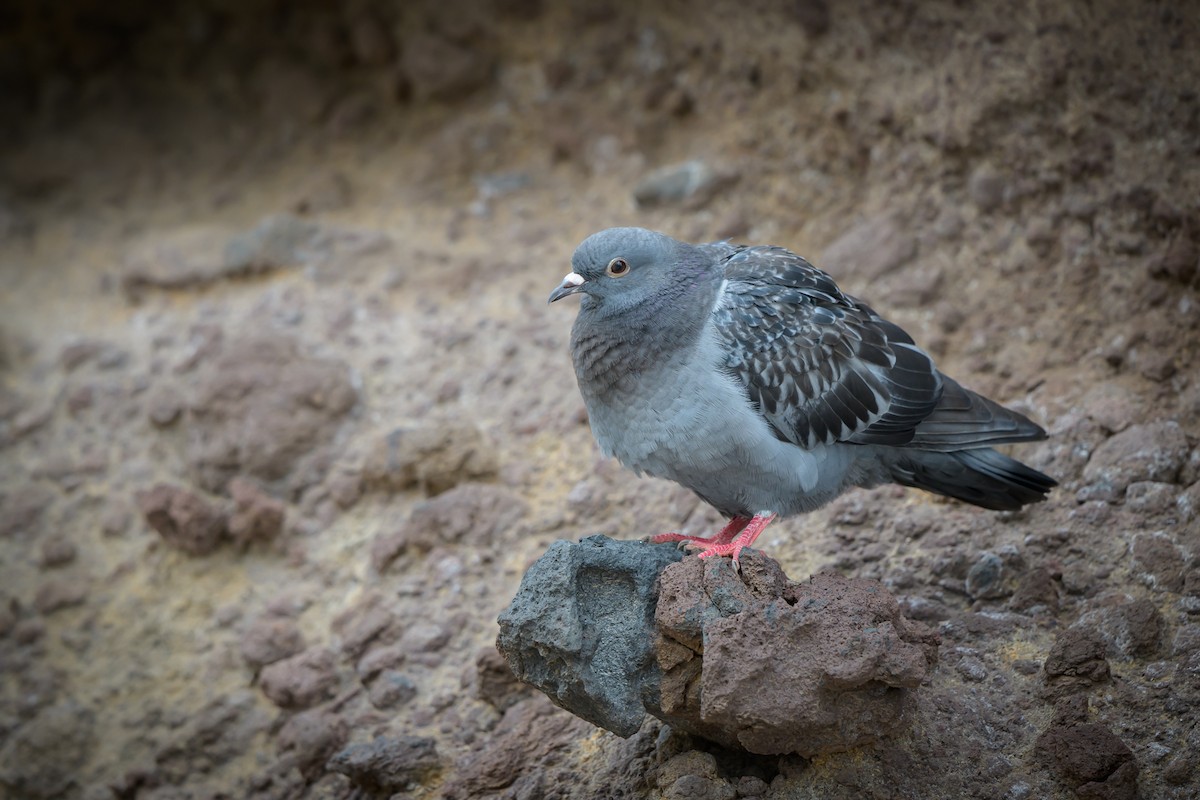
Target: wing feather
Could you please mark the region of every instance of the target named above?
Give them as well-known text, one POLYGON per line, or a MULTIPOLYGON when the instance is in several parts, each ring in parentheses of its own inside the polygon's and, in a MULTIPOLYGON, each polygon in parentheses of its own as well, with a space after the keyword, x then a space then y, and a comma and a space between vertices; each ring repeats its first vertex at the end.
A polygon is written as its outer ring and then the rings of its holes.
MULTIPOLYGON (((931 360, 901 328, 879 317, 872 309, 840 291, 833 279, 790 251, 775 247, 736 248, 725 244, 729 251, 725 264, 726 287, 714 310, 714 322, 728 349, 727 369, 745 386, 748 396, 768 423, 788 441, 807 447, 836 442, 901 445, 912 442, 917 428, 937 407, 943 393, 943 379, 931 360)), ((949 427, 941 435, 954 437, 949 427)))

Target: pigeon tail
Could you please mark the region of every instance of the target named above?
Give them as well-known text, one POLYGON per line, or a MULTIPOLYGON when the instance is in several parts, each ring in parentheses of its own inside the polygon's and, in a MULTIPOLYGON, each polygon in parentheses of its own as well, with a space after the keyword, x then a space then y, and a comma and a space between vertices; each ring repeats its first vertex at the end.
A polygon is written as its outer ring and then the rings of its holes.
POLYGON ((1049 490, 1058 484, 1054 479, 987 446, 950 452, 905 449, 891 466, 891 478, 898 483, 957 499, 981 507, 994 510, 1016 510, 1028 504, 1044 500, 1049 490))

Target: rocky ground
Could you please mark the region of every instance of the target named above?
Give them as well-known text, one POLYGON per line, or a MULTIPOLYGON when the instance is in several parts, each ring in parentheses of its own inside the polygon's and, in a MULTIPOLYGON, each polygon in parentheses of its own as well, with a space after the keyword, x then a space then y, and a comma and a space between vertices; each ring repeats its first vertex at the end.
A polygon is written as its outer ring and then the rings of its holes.
POLYGON ((1200 796, 1200 250, 1200 13, 1185 4, 744 3, 382 3, 64 3, 24 1, 0 18, 0 473, 0 784, 11 798, 250 798, 351 797, 1194 798, 1200 796), (823 570, 883 581, 906 615, 940 634, 939 663, 917 690, 908 728, 878 744, 809 758, 739 754, 648 721, 628 740, 590 726, 515 682, 495 649, 497 622, 528 566, 556 540, 709 529, 716 515, 678 487, 635 478, 597 456, 564 348, 573 310, 544 304, 579 240, 598 228, 633 222, 687 238, 783 244, 807 256, 915 336, 962 383, 1031 414, 1052 436, 1018 454, 1062 483, 1046 503, 1016 514, 994 514, 895 488, 850 493, 823 511, 774 525, 759 542, 796 581, 823 570))

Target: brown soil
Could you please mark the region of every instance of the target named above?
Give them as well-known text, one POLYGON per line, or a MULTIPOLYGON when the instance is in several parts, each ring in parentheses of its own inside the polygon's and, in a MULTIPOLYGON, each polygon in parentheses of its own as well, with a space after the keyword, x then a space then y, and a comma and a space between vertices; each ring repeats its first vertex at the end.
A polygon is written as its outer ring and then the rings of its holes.
POLYGON ((0 12, 0 392, 0 781, 14 798, 478 797, 1141 798, 1200 797, 1200 199, 1200 11, 1188 4, 726 3, 361 2, 334 9, 315 3, 25 2, 0 12), (507 682, 493 650, 496 622, 526 568, 554 539, 707 530, 718 518, 677 486, 635 478, 597 456, 565 350, 572 309, 544 304, 584 235, 617 224, 639 224, 686 238, 781 244, 804 254, 913 335, 959 381, 1041 420, 1052 436, 1018 455, 1062 482, 1048 502, 1016 514, 994 514, 895 488, 851 493, 823 511, 775 524, 759 542, 797 579, 823 569, 884 581, 908 614, 941 632, 940 663, 918 691, 912 728, 882 746, 805 759, 738 755, 649 723, 630 741, 594 729, 507 682), (642 183, 656 167, 701 160, 710 181, 678 201, 642 183))

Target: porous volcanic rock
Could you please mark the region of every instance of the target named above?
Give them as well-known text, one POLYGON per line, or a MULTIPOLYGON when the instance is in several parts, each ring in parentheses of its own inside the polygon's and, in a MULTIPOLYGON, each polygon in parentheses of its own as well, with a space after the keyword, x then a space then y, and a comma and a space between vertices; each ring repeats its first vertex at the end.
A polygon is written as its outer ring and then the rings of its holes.
POLYGON ((931 630, 902 616, 896 599, 877 581, 821 574, 804 583, 790 582, 776 562, 756 550, 743 553, 740 576, 726 559, 681 558, 673 548, 592 536, 579 543, 557 542, 526 574, 516 598, 500 618, 498 646, 517 675, 578 716, 628 738, 638 730, 647 711, 675 727, 726 746, 760 754, 798 753, 807 757, 852 748, 902 729, 917 688, 936 664, 938 636, 931 630))

